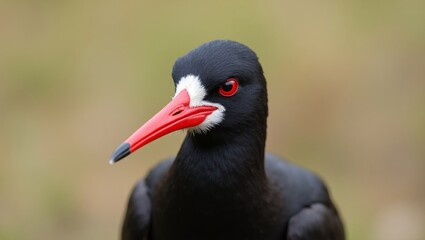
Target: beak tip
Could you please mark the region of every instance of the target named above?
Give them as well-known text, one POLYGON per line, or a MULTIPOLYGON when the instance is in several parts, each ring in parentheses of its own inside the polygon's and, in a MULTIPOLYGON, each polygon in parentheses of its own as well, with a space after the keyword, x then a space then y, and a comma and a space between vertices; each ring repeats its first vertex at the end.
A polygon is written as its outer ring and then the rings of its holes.
POLYGON ((126 142, 125 142, 119 146, 114 152, 111 157, 109 164, 111 164, 111 165, 117 162, 127 156, 131 153, 130 148, 130 144, 126 142))

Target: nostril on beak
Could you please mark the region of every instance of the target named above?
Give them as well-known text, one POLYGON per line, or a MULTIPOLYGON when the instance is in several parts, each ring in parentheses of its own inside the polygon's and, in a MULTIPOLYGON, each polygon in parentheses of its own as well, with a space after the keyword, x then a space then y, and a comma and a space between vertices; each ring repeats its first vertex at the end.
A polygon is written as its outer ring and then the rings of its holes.
POLYGON ((178 107, 172 111, 171 116, 175 116, 183 112, 184 108, 183 106, 180 106, 178 107))
POLYGON ((171 115, 174 116, 180 114, 182 111, 183 110, 179 110, 175 112, 171 115))

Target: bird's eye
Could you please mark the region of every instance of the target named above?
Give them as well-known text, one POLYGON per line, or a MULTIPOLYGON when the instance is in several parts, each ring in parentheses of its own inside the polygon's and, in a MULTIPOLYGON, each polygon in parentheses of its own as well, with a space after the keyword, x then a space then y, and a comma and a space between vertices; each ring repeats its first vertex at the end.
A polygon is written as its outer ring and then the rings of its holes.
POLYGON ((223 96, 228 97, 232 96, 237 92, 238 88, 238 83, 237 79, 233 78, 228 78, 226 82, 221 85, 219 89, 219 93, 223 96))

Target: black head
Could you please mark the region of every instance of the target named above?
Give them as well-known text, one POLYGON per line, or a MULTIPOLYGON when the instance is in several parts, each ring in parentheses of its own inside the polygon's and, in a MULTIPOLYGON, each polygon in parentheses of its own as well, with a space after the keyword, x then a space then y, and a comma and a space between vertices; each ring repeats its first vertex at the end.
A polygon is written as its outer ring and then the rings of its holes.
POLYGON ((176 92, 173 100, 125 141, 113 154, 111 163, 115 162, 150 142, 168 133, 181 129, 189 129, 190 134, 188 138, 193 139, 195 144, 203 145, 209 147, 215 143, 227 143, 231 140, 241 140, 249 146, 256 146, 260 149, 264 149, 266 130, 266 120, 268 112, 266 83, 261 66, 255 53, 247 47, 237 42, 225 40, 217 40, 203 44, 177 60, 174 66, 172 75, 176 86, 176 92))
POLYGON ((262 68, 255 53, 246 46, 237 42, 228 40, 215 40, 204 44, 196 48, 185 55, 177 59, 173 68, 172 76, 176 86, 176 92, 180 90, 179 86, 183 80, 188 76, 196 77, 200 82, 205 91, 205 95, 202 100, 223 106, 224 110, 223 116, 221 120, 210 124, 206 130, 196 131, 199 127, 193 128, 195 135, 205 135, 208 139, 215 138, 221 138, 241 132, 251 131, 254 134, 265 135, 266 119, 268 114, 266 81, 264 77, 262 68), (230 90, 231 86, 227 83, 228 79, 235 79, 238 83, 238 90, 231 96, 223 96, 220 92, 221 86, 226 90, 230 90))

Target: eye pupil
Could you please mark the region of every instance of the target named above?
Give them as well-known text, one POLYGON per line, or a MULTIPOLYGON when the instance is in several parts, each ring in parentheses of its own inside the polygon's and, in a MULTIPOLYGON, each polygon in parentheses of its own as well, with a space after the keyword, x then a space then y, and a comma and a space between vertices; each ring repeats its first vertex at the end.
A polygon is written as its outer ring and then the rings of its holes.
POLYGON ((233 87, 233 83, 231 82, 227 82, 225 83, 224 83, 222 87, 223 91, 227 92, 231 91, 233 87))
POLYGON ((234 78, 229 78, 227 81, 220 86, 219 93, 223 96, 228 97, 232 96, 237 92, 238 88, 238 81, 234 78))

